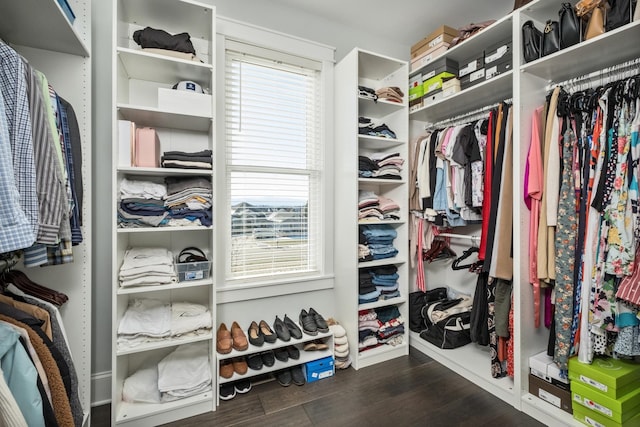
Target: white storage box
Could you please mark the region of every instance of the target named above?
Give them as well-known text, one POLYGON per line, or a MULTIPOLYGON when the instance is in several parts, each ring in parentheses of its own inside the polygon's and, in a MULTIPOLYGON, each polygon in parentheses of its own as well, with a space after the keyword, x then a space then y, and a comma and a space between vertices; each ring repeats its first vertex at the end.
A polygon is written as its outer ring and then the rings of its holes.
POLYGON ((164 110, 176 113, 203 116, 212 116, 212 96, 208 94, 202 94, 189 91, 185 91, 163 88, 158 88, 158 108, 164 110))

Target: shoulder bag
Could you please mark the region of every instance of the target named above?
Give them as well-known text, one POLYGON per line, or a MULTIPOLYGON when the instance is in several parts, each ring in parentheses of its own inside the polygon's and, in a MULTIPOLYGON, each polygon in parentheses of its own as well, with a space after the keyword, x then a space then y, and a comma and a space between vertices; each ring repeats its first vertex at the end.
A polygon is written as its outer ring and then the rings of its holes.
POLYGON ((542 45, 541 56, 545 56, 557 52, 560 48, 560 39, 559 41, 560 34, 559 29, 559 25, 558 21, 547 20, 542 37, 542 45))
POLYGON ((603 34, 605 33, 606 6, 602 5, 597 7, 592 11, 587 24, 584 37, 585 40, 588 40, 603 34))
POLYGON ((574 9, 569 2, 564 2, 559 12, 560 38, 560 48, 563 49, 578 43, 581 41, 580 23, 574 9))
POLYGON ((530 62, 540 57, 540 53, 542 34, 540 30, 535 27, 533 21, 529 20, 524 23, 522 27, 523 53, 525 62, 530 62))
POLYGON ((632 0, 608 0, 609 6, 606 16, 606 21, 605 30, 610 31, 627 24, 631 22, 632 18, 632 0))

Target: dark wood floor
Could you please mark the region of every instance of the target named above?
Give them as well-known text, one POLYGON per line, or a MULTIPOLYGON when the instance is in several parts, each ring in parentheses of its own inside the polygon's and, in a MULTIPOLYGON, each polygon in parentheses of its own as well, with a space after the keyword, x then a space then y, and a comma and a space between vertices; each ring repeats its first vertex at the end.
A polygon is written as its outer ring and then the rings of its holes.
MULTIPOLYGON (((522 427, 543 425, 535 420, 422 354, 412 350, 409 356, 395 359, 356 371, 352 369, 338 370, 335 376, 302 386, 281 387, 275 380, 254 386, 250 392, 222 402, 217 411, 168 424, 165 426, 297 426, 395 426, 473 426, 522 427)), ((106 405, 92 409, 92 426, 97 427, 109 426, 110 407, 106 405)))

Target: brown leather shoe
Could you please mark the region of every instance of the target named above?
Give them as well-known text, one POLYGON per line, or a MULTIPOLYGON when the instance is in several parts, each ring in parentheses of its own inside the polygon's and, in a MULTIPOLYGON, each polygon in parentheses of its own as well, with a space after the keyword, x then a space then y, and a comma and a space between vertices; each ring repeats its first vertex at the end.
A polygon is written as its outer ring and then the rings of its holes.
POLYGON ((220 377, 225 378, 227 379, 232 377, 234 372, 234 366, 231 359, 225 359, 220 362, 220 364, 219 373, 220 377))
POLYGON ((231 327, 232 345, 233 348, 238 351, 243 351, 248 349, 248 342, 247 338, 242 329, 237 322, 234 321, 231 327))
POLYGON ((223 354, 227 354, 231 352, 232 348, 232 337, 231 333, 227 328, 225 323, 221 323, 217 331, 217 341, 216 348, 217 352, 223 354))
POLYGON ((234 370, 237 374, 242 375, 246 374, 248 370, 248 365, 244 357, 238 357, 232 359, 232 363, 233 367, 234 370))

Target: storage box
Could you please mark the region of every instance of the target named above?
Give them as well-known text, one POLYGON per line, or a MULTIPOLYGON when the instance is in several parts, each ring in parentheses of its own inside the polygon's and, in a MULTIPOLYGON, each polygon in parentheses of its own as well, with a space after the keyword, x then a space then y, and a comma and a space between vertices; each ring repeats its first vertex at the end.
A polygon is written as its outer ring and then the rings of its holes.
POLYGON ((560 370, 554 362, 552 357, 548 356, 545 351, 544 351, 529 358, 530 373, 542 379, 566 390, 569 390, 569 382, 567 378, 562 378, 560 374, 560 370))
POLYGON ((484 66, 484 52, 481 56, 464 61, 460 61, 459 66, 458 78, 462 79, 462 77, 466 76, 483 68, 484 66))
POLYGON ((512 62, 509 57, 509 60, 498 61, 493 63, 489 66, 485 65, 485 81, 512 70, 512 62))
POLYGON ((490 64, 501 61, 509 60, 509 62, 512 62, 512 41, 506 40, 490 46, 484 52, 484 60, 485 68, 490 64))
POLYGON ((616 422, 600 414, 581 405, 575 405, 573 408, 573 417, 584 424, 595 427, 635 427, 640 425, 640 413, 625 422, 621 423, 616 422))
POLYGON ((627 361, 608 358, 595 358, 592 364, 580 363, 576 357, 571 357, 568 364, 569 378, 572 382, 580 382, 588 388, 599 392, 613 398, 618 398, 637 389, 640 376, 640 364, 627 361))
POLYGON ((432 104, 444 98, 444 95, 442 89, 440 89, 423 96, 422 100, 422 104, 423 106, 427 106, 432 104))
POLYGON ((58 0, 58 4, 60 5, 68 20, 71 24, 73 24, 75 20, 76 17, 71 7, 67 1, 68 0, 58 0))
POLYGON ((568 413, 572 413, 571 393, 567 390, 561 388, 536 376, 532 374, 529 374, 529 392, 543 400, 559 408, 568 413))
POLYGON ((475 71, 460 78, 461 88, 463 90, 485 81, 485 68, 480 69, 475 71))
POLYGON ((640 411, 640 386, 633 391, 616 399, 590 388, 582 383, 576 381, 572 381, 571 386, 571 393, 574 407, 578 404, 590 409, 600 414, 609 419, 619 423, 625 422, 637 415, 640 411))
POLYGON ((324 358, 306 363, 304 367, 305 376, 308 383, 333 376, 335 371, 334 366, 334 360, 332 356, 329 356, 324 358))
POLYGON ((417 100, 421 100, 424 93, 422 75, 420 73, 410 78, 409 83, 409 95, 408 99, 411 106, 411 101, 417 100))
POLYGON ((458 30, 448 26, 442 25, 436 29, 426 37, 414 44, 411 48, 412 59, 414 56, 414 52, 418 57, 422 51, 425 52, 424 48, 430 49, 441 43, 445 43, 449 44, 454 38, 458 36, 459 32, 458 30))
POLYGON ((212 116, 212 96, 208 94, 197 93, 195 92, 178 90, 163 88, 158 88, 158 108, 167 111, 182 114, 204 116, 212 116))
POLYGON ((443 97, 445 98, 454 94, 461 91, 461 89, 460 80, 456 78, 450 78, 448 79, 443 81, 442 86, 443 97))
POLYGON ((458 63, 453 59, 445 57, 441 57, 434 60, 425 67, 422 73, 422 77, 424 90, 424 94, 427 94, 431 92, 442 88, 443 80, 450 77, 455 77, 458 71, 458 63))
POLYGON ((176 271, 178 275, 178 281, 181 282, 208 279, 210 276, 211 265, 211 261, 199 261, 201 262, 176 263, 176 271))
POLYGON ((428 50, 426 53, 419 57, 412 59, 411 64, 411 72, 419 69, 427 65, 433 61, 440 57, 446 52, 448 48, 448 44, 443 44, 428 50))
POLYGON ((424 81, 423 86, 424 94, 428 94, 437 90, 442 89, 443 85, 443 81, 448 78, 455 77, 455 74, 446 71, 438 74, 433 77, 429 78, 428 80, 424 81))

